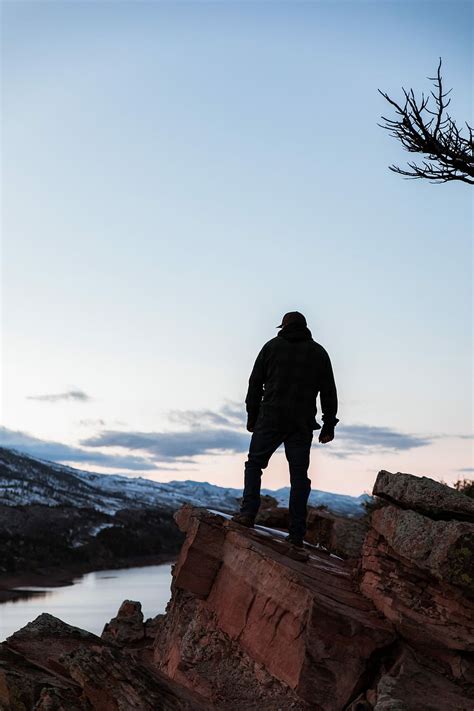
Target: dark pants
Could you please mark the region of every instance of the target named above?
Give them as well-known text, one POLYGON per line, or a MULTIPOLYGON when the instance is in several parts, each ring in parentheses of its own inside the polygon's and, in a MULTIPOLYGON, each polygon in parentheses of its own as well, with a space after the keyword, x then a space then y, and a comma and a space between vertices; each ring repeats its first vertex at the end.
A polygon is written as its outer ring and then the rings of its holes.
POLYGON ((282 430, 258 420, 251 439, 248 458, 245 464, 245 474, 243 500, 240 508, 241 512, 256 515, 260 506, 260 494, 262 470, 266 468, 270 458, 277 448, 284 442, 286 458, 289 464, 291 488, 289 502, 289 533, 296 537, 303 537, 306 532, 307 502, 311 489, 311 480, 307 477, 313 433, 312 429, 299 429, 282 430))

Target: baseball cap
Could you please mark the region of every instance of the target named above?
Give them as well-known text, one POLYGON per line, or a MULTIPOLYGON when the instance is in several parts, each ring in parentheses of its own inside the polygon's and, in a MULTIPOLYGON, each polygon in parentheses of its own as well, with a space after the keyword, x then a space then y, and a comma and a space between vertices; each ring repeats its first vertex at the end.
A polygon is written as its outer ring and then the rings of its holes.
POLYGON ((297 311, 292 312, 288 312, 283 316, 281 324, 276 327, 281 328, 290 324, 290 323, 294 323, 298 324, 302 326, 307 326, 306 318, 303 314, 297 311))

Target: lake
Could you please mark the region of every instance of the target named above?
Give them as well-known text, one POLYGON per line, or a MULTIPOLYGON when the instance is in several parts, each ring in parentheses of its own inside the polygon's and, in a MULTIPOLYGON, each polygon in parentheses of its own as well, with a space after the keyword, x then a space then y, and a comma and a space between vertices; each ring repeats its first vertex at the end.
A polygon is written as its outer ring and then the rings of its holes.
POLYGON ((106 622, 116 615, 121 603, 126 599, 140 601, 145 619, 163 612, 170 597, 171 573, 171 563, 157 565, 136 567, 114 570, 104 570, 83 574, 74 579, 74 584, 62 587, 26 587, 17 588, 22 590, 37 591, 32 597, 0 603, 0 642, 42 613, 47 612, 70 624, 100 635, 106 622))

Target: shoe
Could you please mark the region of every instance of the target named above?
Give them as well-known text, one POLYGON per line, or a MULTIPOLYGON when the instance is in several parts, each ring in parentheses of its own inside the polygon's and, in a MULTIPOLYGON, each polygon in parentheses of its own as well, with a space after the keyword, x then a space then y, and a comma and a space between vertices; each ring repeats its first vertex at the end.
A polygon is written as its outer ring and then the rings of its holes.
POLYGON ((234 522, 244 526, 250 528, 254 527, 256 517, 254 515, 247 513, 238 512, 232 516, 231 520, 234 522))
POLYGON ((296 537, 290 534, 285 538, 286 542, 300 549, 304 549, 304 545, 303 538, 296 537))

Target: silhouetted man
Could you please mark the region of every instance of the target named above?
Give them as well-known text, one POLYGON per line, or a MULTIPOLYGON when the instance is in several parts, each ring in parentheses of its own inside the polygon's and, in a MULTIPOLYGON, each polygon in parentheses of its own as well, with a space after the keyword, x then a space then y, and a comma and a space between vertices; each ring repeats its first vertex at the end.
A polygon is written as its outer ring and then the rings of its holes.
POLYGON ((284 315, 278 335, 265 344, 258 355, 250 377, 246 399, 247 421, 247 430, 252 433, 248 457, 245 466, 244 492, 239 514, 235 514, 232 520, 252 528, 259 509, 262 469, 266 468, 273 453, 283 442, 290 470, 289 531, 288 541, 301 549, 306 529, 307 503, 311 488, 311 482, 307 475, 314 429, 320 429, 319 442, 324 444, 333 440, 335 426, 339 420, 336 416, 338 404, 336 387, 329 355, 323 347, 314 341, 303 314, 295 311, 284 315), (316 422, 316 399, 320 393, 323 427, 316 422))

